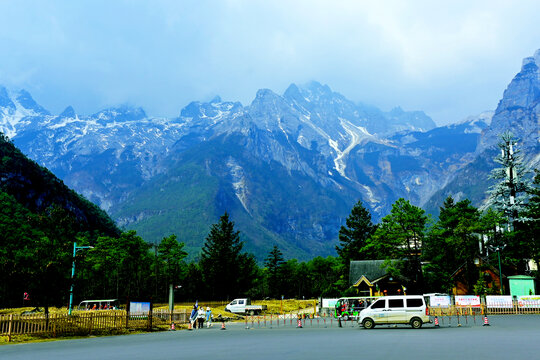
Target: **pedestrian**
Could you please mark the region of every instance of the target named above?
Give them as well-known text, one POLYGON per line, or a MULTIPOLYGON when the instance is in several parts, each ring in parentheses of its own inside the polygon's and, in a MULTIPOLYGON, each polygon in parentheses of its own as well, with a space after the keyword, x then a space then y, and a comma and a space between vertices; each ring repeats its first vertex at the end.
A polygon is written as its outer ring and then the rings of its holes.
POLYGON ((198 311, 197 317, 198 327, 200 330, 203 326, 203 325, 205 318, 205 312, 202 306, 201 306, 198 311))
POLYGON ((197 320, 196 322, 198 312, 197 309, 197 305, 194 305, 194 306, 190 315, 190 322, 192 326, 193 329, 196 329, 197 324, 197 320))
POLYGON ((212 313, 210 307, 207 307, 206 310, 206 316, 207 328, 208 328, 212 326, 212 313))

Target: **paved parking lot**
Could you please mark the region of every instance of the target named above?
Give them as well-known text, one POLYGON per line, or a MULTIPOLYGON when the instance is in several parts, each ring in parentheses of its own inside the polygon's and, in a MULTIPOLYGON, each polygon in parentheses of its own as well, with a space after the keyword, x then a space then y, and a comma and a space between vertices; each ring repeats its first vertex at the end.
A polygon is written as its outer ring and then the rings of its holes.
POLYGON ((377 327, 369 331, 350 324, 341 328, 337 327, 307 326, 301 329, 291 326, 251 328, 246 330, 245 324, 229 324, 226 331, 221 331, 218 323, 215 328, 190 331, 182 331, 58 341, 54 342, 1 346, 0 359, 73 359, 77 360, 94 359, 174 359, 210 357, 220 359, 348 359, 357 358, 384 359, 493 359, 538 358, 540 351, 540 315, 519 315, 515 316, 489 316, 491 326, 485 328, 478 320, 476 325, 471 321, 458 327, 456 322, 450 326, 447 321, 440 329, 428 324, 418 331, 407 327, 377 327))

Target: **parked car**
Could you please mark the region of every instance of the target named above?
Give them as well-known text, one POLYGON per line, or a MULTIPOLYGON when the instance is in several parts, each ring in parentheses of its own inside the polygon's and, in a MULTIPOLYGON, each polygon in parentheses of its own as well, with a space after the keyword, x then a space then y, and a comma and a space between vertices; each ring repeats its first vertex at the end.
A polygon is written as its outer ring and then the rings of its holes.
POLYGON ((244 314, 255 315, 259 314, 263 311, 267 310, 267 305, 251 305, 250 299, 246 298, 238 298, 240 299, 235 299, 228 304, 225 308, 226 311, 238 314, 244 314))
POLYGON ((361 311, 358 322, 366 329, 371 329, 377 325, 384 324, 407 324, 416 329, 421 328, 424 323, 430 323, 429 310, 423 296, 419 295, 405 295, 401 296, 388 296, 378 299, 368 307, 361 311))

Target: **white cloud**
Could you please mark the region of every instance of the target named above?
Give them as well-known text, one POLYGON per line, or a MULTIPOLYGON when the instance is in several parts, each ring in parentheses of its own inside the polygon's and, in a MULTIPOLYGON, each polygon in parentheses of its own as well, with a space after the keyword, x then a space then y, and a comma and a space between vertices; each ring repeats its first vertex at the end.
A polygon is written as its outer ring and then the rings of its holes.
POLYGON ((0 85, 27 87, 44 106, 57 111, 70 104, 83 113, 95 112, 103 106, 126 101, 142 105, 151 114, 173 116, 190 100, 209 98, 218 93, 225 99, 250 102, 257 89, 265 87, 282 92, 289 83, 316 80, 326 83, 351 99, 375 104, 384 108, 400 105, 406 109, 424 109, 439 122, 457 121, 470 114, 494 108, 505 87, 519 68, 522 58, 531 55, 540 45, 540 28, 537 24, 540 2, 524 0, 519 2, 491 1, 455 1, 446 3, 434 1, 262 1, 231 0, 227 1, 82 2, 42 1, 0 2, 0 46, 8 56, 0 56, 0 85))

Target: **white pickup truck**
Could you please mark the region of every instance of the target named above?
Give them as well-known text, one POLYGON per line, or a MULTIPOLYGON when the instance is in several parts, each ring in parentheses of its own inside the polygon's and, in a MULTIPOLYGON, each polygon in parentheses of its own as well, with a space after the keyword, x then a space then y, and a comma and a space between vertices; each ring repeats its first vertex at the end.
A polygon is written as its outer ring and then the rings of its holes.
POLYGON ((263 311, 267 310, 267 305, 251 305, 250 299, 246 298, 238 298, 240 299, 235 299, 226 306, 225 310, 232 313, 240 314, 244 314, 255 315, 259 314, 263 311))

